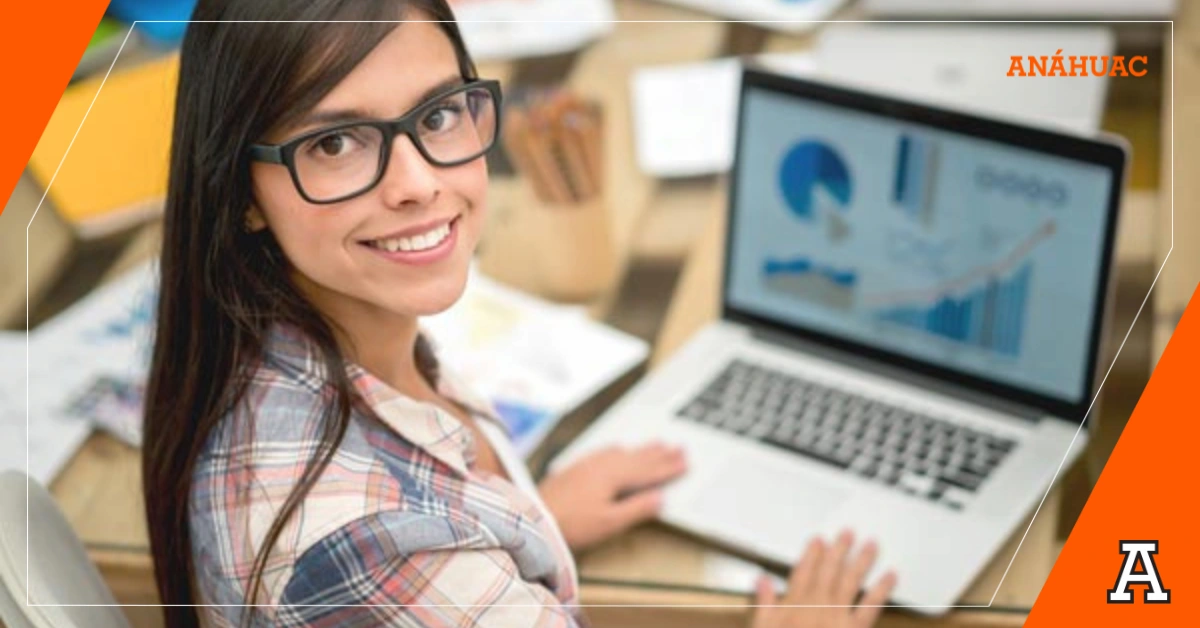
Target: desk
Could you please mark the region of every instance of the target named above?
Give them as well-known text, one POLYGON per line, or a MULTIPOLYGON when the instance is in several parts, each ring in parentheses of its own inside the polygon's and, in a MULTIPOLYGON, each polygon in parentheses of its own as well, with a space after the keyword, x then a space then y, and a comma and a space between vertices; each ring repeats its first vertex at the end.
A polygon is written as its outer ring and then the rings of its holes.
MULTIPOLYGON (((610 122, 606 130, 606 162, 611 166, 608 191, 620 259, 627 261, 636 256, 669 257, 687 254, 687 261, 653 353, 655 362, 680 346, 692 332, 717 314, 716 278, 723 228, 719 211, 725 192, 721 181, 659 182, 642 175, 634 166, 627 81, 630 69, 638 65, 706 59, 726 51, 747 52, 755 48, 794 49, 808 44, 804 37, 765 36, 743 27, 710 22, 672 25, 669 37, 662 34, 662 25, 619 23, 613 35, 580 53, 568 78, 574 87, 605 100, 610 122)), ((591 608, 589 613, 599 626, 746 626, 745 595, 688 589, 706 561, 706 548, 661 527, 647 526, 580 557, 584 604, 725 604, 730 608, 686 609, 591 608)), ((137 451, 99 433, 91 438, 50 487, 119 599, 126 603, 155 603, 141 502, 137 451)), ((996 601, 997 605, 1030 606, 1052 564, 1059 492, 1053 491, 1032 529, 996 601)), ((495 220, 488 228, 495 273, 520 286, 523 249, 503 234, 519 232, 523 213, 512 181, 497 180, 491 192, 495 220)), ((956 612, 932 623, 899 612, 885 615, 888 625, 1017 625, 1023 617, 1019 612, 956 612)), ((706 19, 702 14, 639 0, 616 0, 620 19, 706 19)), ((1121 253, 1126 259, 1155 254, 1152 240, 1148 245, 1139 227, 1163 223, 1145 219, 1142 212, 1125 211, 1121 253)), ((1002 566, 996 563, 973 585, 968 602, 985 602, 996 588, 1002 566)), ((127 252, 127 263, 143 258, 154 245, 156 235, 152 227, 140 234, 127 252)), ((128 609, 138 626, 157 626, 158 608, 128 609)), ((480 73, 505 79, 521 73, 512 64, 485 64, 480 73)), ((1130 199, 1153 212, 1158 197, 1144 194, 1130 199)), ((602 317, 612 305, 611 298, 600 298, 592 312, 602 317)), ((1191 78, 1177 77, 1181 86, 1200 75, 1200 64, 1191 62, 1191 78)), ((1192 6, 1181 7, 1193 24, 1200 20, 1192 6)), ((1012 542, 998 556, 1012 556, 1012 542)))

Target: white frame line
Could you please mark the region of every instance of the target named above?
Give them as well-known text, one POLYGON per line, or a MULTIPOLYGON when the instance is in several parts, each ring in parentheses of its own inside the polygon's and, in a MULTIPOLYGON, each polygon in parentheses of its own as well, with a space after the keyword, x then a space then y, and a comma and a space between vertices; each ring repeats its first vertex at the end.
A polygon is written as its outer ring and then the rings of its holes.
MULTIPOLYGON (((1106 382, 1156 285, 1175 246, 1175 19, 1031 19, 997 20, 962 19, 814 19, 804 20, 782 19, 758 20, 734 19, 612 19, 612 24, 694 24, 711 23, 734 24, 792 24, 800 22, 815 24, 1118 24, 1169 24, 1170 67, 1170 134, 1171 142, 1170 175, 1171 243, 1146 294, 1096 390, 1078 427, 1026 528, 987 604, 922 605, 916 604, 577 604, 573 608, 670 609, 823 608, 942 609, 990 609, 1031 529, 1058 477, 1106 382)), ((135 19, 125 36, 76 130, 25 228, 25 470, 31 467, 30 451, 29 354, 30 349, 29 252, 29 231, 76 139, 127 43, 138 24, 185 24, 194 22, 189 19, 135 19)), ((193 21, 208 24, 288 24, 443 23, 440 19, 308 20, 268 20, 213 19, 193 21)), ((76 606, 120 606, 162 608, 169 606, 215 606, 219 608, 257 608, 271 604, 33 604, 30 599, 30 589, 25 587, 25 605, 33 607, 72 608, 76 606)), ((544 20, 469 20, 456 19, 455 23, 516 24, 560 24, 591 23, 595 20, 548 19, 544 20)), ((29 583, 30 565, 30 520, 29 485, 32 481, 26 472, 25 501, 25 581, 29 583)), ((502 608, 541 608, 542 604, 474 604, 470 608, 498 606, 502 608)), ((391 608, 396 604, 296 604, 296 606, 355 606, 391 608)), ((462 605, 436 604, 413 604, 422 608, 462 608, 462 605)))

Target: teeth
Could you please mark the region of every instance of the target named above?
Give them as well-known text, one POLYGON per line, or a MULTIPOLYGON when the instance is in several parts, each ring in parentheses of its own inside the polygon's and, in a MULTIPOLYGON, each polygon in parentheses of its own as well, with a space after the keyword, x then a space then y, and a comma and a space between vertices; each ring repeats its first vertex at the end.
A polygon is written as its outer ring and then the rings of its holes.
POLYGON ((450 233, 450 226, 448 222, 426 233, 406 238, 397 238, 376 240, 371 242, 371 246, 388 252, 407 251, 421 251, 435 247, 445 240, 450 233))

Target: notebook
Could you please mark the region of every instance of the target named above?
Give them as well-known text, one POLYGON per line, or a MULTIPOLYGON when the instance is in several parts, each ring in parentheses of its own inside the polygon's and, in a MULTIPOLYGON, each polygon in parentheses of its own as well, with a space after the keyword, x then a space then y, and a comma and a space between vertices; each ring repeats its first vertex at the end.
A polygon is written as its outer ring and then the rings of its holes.
POLYGON ((65 220, 85 239, 102 236, 136 224, 160 212, 166 189, 175 86, 178 74, 178 54, 172 54, 108 76, 101 74, 71 85, 65 91, 29 161, 29 170, 43 190, 49 185, 48 196, 65 220))

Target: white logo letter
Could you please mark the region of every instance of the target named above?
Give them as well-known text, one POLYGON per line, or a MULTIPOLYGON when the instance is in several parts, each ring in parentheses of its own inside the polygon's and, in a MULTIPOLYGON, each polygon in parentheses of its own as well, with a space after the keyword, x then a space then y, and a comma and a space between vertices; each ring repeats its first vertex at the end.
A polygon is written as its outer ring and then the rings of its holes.
POLYGON ((1107 603, 1133 603, 1133 598, 1129 588, 1130 584, 1147 584, 1143 598, 1144 603, 1170 603, 1170 590, 1164 589, 1152 556, 1158 553, 1158 541, 1150 541, 1120 541, 1120 551, 1125 557, 1120 575, 1114 588, 1108 591, 1107 603), (1139 560, 1143 568, 1141 572, 1135 572, 1134 569, 1139 560))

